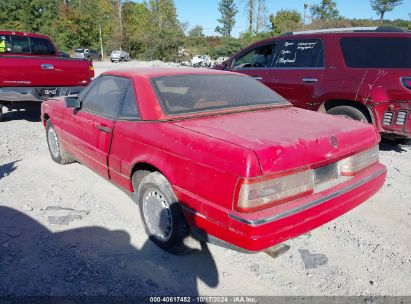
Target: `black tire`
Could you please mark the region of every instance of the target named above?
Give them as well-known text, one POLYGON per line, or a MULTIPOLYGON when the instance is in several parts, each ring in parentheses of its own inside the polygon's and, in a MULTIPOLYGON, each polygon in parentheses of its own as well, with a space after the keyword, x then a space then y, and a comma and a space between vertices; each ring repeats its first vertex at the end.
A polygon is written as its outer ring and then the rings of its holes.
POLYGON ((367 117, 365 116, 363 112, 356 108, 349 106, 337 106, 327 111, 328 114, 342 116, 350 119, 357 120, 363 122, 368 123, 367 117))
MULTIPOLYGON (((183 241, 189 234, 189 228, 186 222, 180 206, 168 180, 160 172, 151 172, 142 176, 144 176, 138 184, 137 191, 134 195, 134 198, 139 205, 140 213, 147 234, 150 240, 164 250, 173 254, 183 254, 188 253, 189 249, 185 245, 183 241)), ((133 176, 133 186, 136 185, 136 176, 141 175, 138 170, 133 176)))
POLYGON ((3 112, 2 107, 3 107, 0 103, 0 122, 3 121, 3 112))
POLYGON ((74 162, 74 161, 64 150, 57 135, 51 122, 49 118, 46 124, 46 132, 47 142, 49 150, 51 157, 56 163, 61 164, 68 164, 74 162), (57 146, 57 150, 53 150, 56 148, 52 148, 54 142, 57 146), (50 137, 53 136, 54 138, 50 137))

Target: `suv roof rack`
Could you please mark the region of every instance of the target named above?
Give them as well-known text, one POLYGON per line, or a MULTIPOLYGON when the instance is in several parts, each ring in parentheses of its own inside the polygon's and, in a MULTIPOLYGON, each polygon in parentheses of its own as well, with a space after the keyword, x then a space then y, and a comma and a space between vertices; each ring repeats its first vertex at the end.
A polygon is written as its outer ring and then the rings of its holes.
POLYGON ((324 33, 328 33, 349 32, 405 32, 405 31, 399 28, 391 27, 349 27, 347 28, 333 28, 325 29, 309 30, 305 31, 289 32, 283 34, 280 36, 294 35, 307 34, 324 33))

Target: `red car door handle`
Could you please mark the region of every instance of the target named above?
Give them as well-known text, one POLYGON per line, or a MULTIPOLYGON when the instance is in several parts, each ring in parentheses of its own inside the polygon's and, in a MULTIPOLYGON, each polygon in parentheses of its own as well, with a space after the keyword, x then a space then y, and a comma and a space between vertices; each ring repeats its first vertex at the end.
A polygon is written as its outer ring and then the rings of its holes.
POLYGON ((112 130, 108 127, 103 126, 101 125, 97 125, 97 129, 98 129, 103 132, 108 133, 112 132, 110 131, 112 130))
POLYGON ((258 76, 252 76, 254 79, 259 80, 261 81, 263 78, 264 77, 258 76))
POLYGON ((304 78, 303 77, 302 81, 307 83, 311 83, 319 81, 317 80, 319 79, 308 77, 304 78))

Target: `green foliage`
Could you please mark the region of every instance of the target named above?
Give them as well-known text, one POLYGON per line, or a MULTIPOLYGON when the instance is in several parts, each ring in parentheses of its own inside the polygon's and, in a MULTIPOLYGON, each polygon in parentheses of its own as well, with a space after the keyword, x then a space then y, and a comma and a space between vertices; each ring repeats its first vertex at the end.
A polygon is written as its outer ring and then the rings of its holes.
POLYGON ((215 31, 219 33, 224 37, 231 37, 231 33, 233 28, 235 24, 235 17, 238 12, 238 10, 234 2, 234 0, 220 0, 218 9, 221 14, 221 17, 216 20, 222 25, 216 27, 215 31))
POLYGON ((54 41, 60 49, 66 51, 74 49, 78 47, 98 48, 98 38, 99 36, 98 29, 95 25, 92 17, 79 11, 78 9, 73 8, 62 5, 60 8, 58 17, 55 21, 55 28, 52 32, 52 36, 54 36, 54 41), (64 29, 64 31, 58 30, 60 29, 64 29))
POLYGON ((310 9, 313 19, 330 20, 337 19, 339 16, 339 12, 336 5, 335 1, 331 0, 322 0, 320 4, 311 6, 310 9))
POLYGON ((184 33, 177 18, 176 8, 173 0, 150 0, 148 6, 148 23, 145 27, 147 31, 148 35, 145 36, 144 43, 145 49, 143 55, 145 58, 152 59, 167 60, 177 61, 179 58, 179 50, 183 45, 184 33))
POLYGON ((298 30, 302 28, 302 15, 295 10, 280 10, 274 15, 270 15, 270 20, 272 27, 272 31, 273 35, 277 35, 281 34, 285 32, 290 32, 298 30))
POLYGON ((149 30, 149 26, 148 9, 144 3, 126 2, 123 6, 123 11, 122 15, 123 19, 123 49, 130 53, 131 57, 139 57, 144 51, 146 43, 149 39, 148 34, 149 30))
POLYGON ((219 57, 228 57, 234 54, 240 50, 241 50, 243 46, 240 40, 233 38, 225 38, 221 41, 222 43, 211 49, 208 53, 211 57, 216 59, 219 57))
POLYGON ((53 18, 57 15, 59 0, 0 0, 0 22, 2 29, 32 32, 37 32, 50 33, 53 18))
MULTIPOLYGON (((187 24, 178 20, 174 0, 148 0, 142 3, 131 0, 64 0, 0 0, 0 21, 2 29, 9 30, 34 32, 50 35, 60 50, 70 52, 79 46, 88 47, 100 50, 100 38, 99 29, 101 28, 103 45, 106 55, 111 51, 120 47, 130 53, 133 58, 145 60, 184 61, 195 55, 206 54, 215 59, 232 55, 247 46, 257 41, 275 36, 285 32, 306 29, 316 29, 334 27, 369 26, 378 26, 379 20, 359 19, 347 19, 340 17, 334 1, 324 0, 318 5, 314 5, 311 9, 315 18, 310 24, 303 25, 301 15, 295 10, 281 10, 270 16, 271 30, 255 34, 258 27, 257 17, 262 16, 264 0, 247 1, 248 5, 252 2, 253 10, 253 30, 248 29, 237 38, 230 38, 238 10, 233 0, 219 0, 219 10, 222 16, 218 20, 220 25, 217 29, 222 36, 206 37, 203 33, 203 29, 200 25, 196 25, 189 31, 187 37, 183 34, 187 29, 187 24), (119 21, 118 3, 121 3, 122 28, 119 21)), ((383 25, 411 30, 411 23, 406 20, 398 19, 385 21, 383 25)), ((391 10, 402 1, 393 1, 392 7, 383 7, 384 12, 391 10)), ((373 5, 384 4, 385 0, 372 1, 373 5)))
POLYGON ((395 7, 400 5, 402 4, 402 0, 371 0, 370 3, 372 8, 380 17, 380 23, 383 21, 384 15, 387 11, 388 12, 392 11, 395 7))
POLYGON ((197 25, 195 26, 190 30, 188 34, 189 34, 190 37, 202 37, 204 36, 203 31, 203 27, 201 25, 197 25))

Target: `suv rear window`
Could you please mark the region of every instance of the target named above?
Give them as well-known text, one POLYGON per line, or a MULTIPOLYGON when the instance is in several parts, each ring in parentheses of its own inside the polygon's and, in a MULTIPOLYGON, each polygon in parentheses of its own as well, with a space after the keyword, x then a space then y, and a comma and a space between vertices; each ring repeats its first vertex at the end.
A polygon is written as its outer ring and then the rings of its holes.
POLYGON ((347 38, 342 38, 340 42, 346 65, 353 68, 411 68, 411 38, 405 37, 345 37, 347 38))

